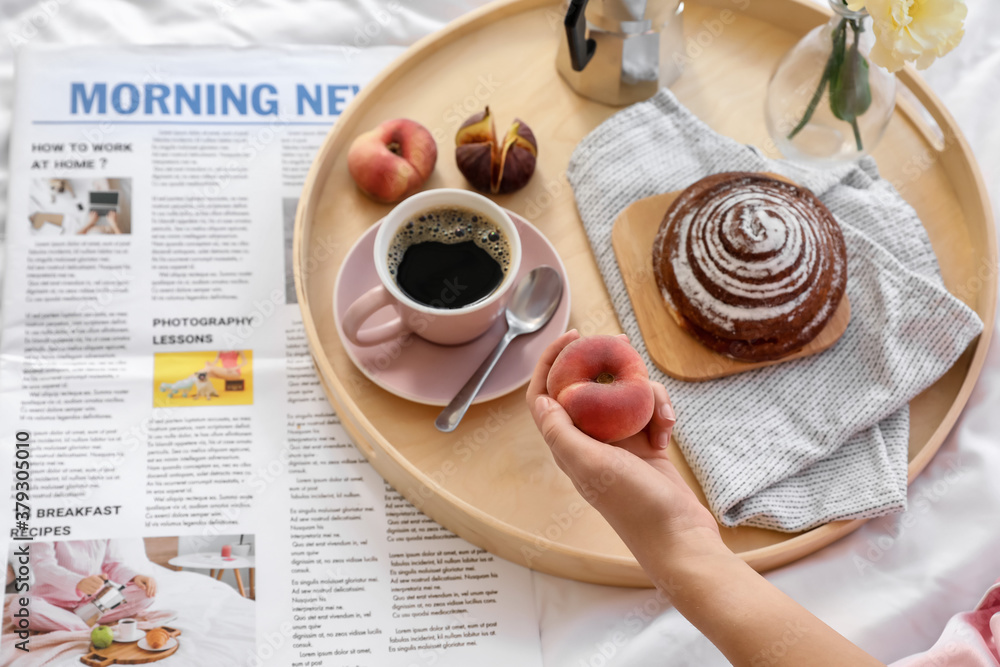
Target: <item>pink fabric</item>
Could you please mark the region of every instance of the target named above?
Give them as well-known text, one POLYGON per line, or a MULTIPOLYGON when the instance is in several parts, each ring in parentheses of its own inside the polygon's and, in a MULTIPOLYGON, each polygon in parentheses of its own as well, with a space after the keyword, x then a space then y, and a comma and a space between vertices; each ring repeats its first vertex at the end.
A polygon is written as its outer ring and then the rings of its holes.
POLYGON ((125 565, 119 540, 88 540, 84 541, 30 542, 31 565, 36 580, 31 591, 33 597, 39 597, 57 606, 73 609, 85 596, 76 590, 76 586, 82 579, 95 574, 104 574, 115 583, 124 584, 130 582, 138 573, 125 565))
MULTIPOLYGON (((72 608, 58 606, 38 597, 32 596, 29 600, 29 630, 41 632, 90 630, 89 626, 73 611, 77 605, 72 608)), ((132 582, 122 592, 125 602, 101 616, 97 623, 107 625, 123 618, 134 617, 151 605, 155 598, 145 596, 145 592, 132 582)), ((21 608, 16 600, 11 605, 11 614, 15 613, 21 608)))
POLYGON ((941 637, 929 651, 894 662, 892 667, 1000 667, 1000 579, 991 588, 973 611, 960 613, 952 617, 947 624, 941 637))
POLYGON ((223 351, 218 353, 218 356, 224 368, 236 368, 239 362, 239 357, 240 351, 223 351))

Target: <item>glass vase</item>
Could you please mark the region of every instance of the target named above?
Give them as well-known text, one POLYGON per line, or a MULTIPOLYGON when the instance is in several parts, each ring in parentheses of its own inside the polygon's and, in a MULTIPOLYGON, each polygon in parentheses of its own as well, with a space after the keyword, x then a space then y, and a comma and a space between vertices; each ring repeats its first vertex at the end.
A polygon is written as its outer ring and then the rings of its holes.
POLYGON ((882 137, 895 105, 895 75, 871 63, 868 56, 874 41, 867 11, 850 11, 841 0, 828 0, 834 13, 829 22, 812 30, 786 54, 777 66, 768 85, 765 113, 769 134, 784 157, 799 161, 829 165, 855 160, 871 151, 882 137))

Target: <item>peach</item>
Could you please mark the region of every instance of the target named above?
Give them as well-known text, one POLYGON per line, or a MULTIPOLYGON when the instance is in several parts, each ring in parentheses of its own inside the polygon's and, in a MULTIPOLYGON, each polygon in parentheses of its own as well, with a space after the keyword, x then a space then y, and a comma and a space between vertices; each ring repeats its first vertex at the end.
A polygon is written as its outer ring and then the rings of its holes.
POLYGON ((577 339, 565 347, 554 360, 547 377, 547 393, 560 403, 580 430, 594 438, 608 443, 618 441, 640 432, 650 421, 654 408, 654 396, 644 361, 635 349, 621 336, 599 335, 577 339))
POLYGON ((424 126, 410 119, 394 119, 383 122, 375 128, 356 137, 348 150, 348 169, 357 186, 370 197, 384 203, 394 203, 416 192, 427 180, 435 167, 437 156, 437 147, 432 135, 424 126))

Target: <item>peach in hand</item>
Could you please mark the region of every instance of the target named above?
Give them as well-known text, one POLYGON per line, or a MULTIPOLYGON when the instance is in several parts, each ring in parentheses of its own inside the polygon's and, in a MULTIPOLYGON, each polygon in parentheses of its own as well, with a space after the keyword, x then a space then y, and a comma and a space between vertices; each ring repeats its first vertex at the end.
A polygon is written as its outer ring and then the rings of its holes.
POLYGON ((635 349, 621 336, 599 335, 576 339, 565 347, 554 360, 547 377, 546 386, 548 395, 557 400, 580 430, 598 440, 609 443, 622 440, 639 432, 650 422, 654 408, 654 396, 644 361, 635 349))
POLYGON ((437 156, 437 147, 432 135, 423 125, 408 119, 394 119, 383 122, 375 128, 355 138, 348 152, 348 170, 359 188, 373 199, 385 203, 394 203, 416 192, 427 180, 435 167, 437 156))

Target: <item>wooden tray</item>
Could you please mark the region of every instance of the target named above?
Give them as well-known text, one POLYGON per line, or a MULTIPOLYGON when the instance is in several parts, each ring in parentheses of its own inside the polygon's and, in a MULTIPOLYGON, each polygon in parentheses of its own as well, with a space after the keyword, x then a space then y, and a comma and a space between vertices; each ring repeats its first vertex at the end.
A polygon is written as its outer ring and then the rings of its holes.
MULTIPOLYGON (((849 300, 845 294, 832 318, 813 340, 801 349, 778 359, 760 362, 739 361, 713 351, 682 329, 667 309, 655 278, 652 261, 652 245, 666 212, 682 191, 674 191, 641 199, 629 205, 618 214, 612 229, 612 243, 621 273, 651 360, 667 375, 683 381, 704 381, 719 378, 816 354, 830 348, 846 331, 850 318, 849 300)), ((788 181, 775 174, 767 174, 773 177, 788 181)))
MULTIPOLYGON (((97 649, 91 644, 89 652, 79 659, 82 663, 91 667, 105 667, 115 664, 146 664, 162 660, 173 655, 179 650, 181 640, 177 639, 176 645, 170 649, 154 652, 139 648, 138 642, 122 643, 116 642, 103 649, 97 649)), ((171 637, 176 638, 181 634, 180 630, 165 626, 161 626, 171 637)))
MULTIPOLYGON (((570 324, 587 334, 621 331, 577 213, 565 172, 572 149, 585 134, 617 110, 577 96, 555 73, 555 52, 563 34, 561 6, 549 0, 513 0, 474 11, 416 44, 361 91, 330 132, 307 177, 297 213, 293 254, 298 298, 309 343, 325 391, 355 443, 384 478, 431 517, 468 540, 504 558, 549 573, 597 583, 649 586, 649 581, 613 530, 585 503, 557 466, 531 420, 520 392, 473 407, 454 434, 440 434, 432 425, 438 409, 398 399, 370 383, 350 361, 336 333, 330 305, 337 268, 355 239, 389 210, 359 194, 346 169, 346 150, 356 135, 391 117, 410 117, 426 125, 438 137, 440 159, 427 187, 467 187, 453 160, 453 135, 463 118, 488 104, 499 119, 521 118, 530 124, 540 143, 538 170, 525 190, 494 199, 535 223, 554 243, 571 275, 574 295, 570 324)), ((901 100, 875 156, 882 171, 915 208, 928 229, 948 288, 978 312, 988 328, 946 375, 912 402, 909 478, 919 473, 942 443, 969 396, 984 361, 993 324, 996 295, 996 241, 987 195, 973 155, 949 114, 912 69, 898 75, 916 101, 901 100), (924 122, 920 103, 943 131, 943 138, 924 122)), ((689 44, 700 45, 673 90, 685 105, 716 130, 773 154, 763 118, 763 94, 777 60, 809 29, 826 21, 829 14, 809 0, 776 0, 748 3, 745 13, 729 0, 686 1, 684 28, 689 44), (717 37, 703 27, 723 16, 729 21, 717 37)), ((811 553, 862 525, 861 521, 840 521, 795 536, 754 528, 722 529, 723 538, 754 567, 764 571, 811 553)), ((672 447, 681 474, 700 493, 690 469, 672 447)))

